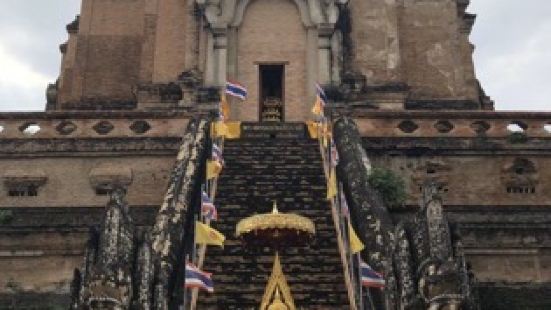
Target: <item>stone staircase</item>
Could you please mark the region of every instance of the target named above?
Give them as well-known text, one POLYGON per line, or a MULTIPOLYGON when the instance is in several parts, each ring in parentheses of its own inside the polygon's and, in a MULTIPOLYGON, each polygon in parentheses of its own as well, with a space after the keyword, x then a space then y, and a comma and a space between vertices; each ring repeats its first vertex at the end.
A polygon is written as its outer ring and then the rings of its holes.
POLYGON ((316 235, 313 244, 307 248, 289 248, 280 252, 282 266, 292 293, 297 309, 349 309, 345 283, 329 204, 325 201, 326 189, 319 149, 316 141, 303 138, 286 139, 282 138, 263 139, 245 138, 240 140, 226 141, 224 151, 226 166, 219 180, 216 202, 219 212, 219 220, 212 225, 227 236, 225 248, 208 246, 204 271, 212 272, 215 285, 215 294, 200 293, 197 309, 258 309, 271 271, 273 260, 273 252, 267 248, 257 250, 244 248, 235 236, 235 228, 238 221, 253 214, 272 211, 272 201, 277 200, 280 212, 292 212, 311 218, 316 223, 316 235))

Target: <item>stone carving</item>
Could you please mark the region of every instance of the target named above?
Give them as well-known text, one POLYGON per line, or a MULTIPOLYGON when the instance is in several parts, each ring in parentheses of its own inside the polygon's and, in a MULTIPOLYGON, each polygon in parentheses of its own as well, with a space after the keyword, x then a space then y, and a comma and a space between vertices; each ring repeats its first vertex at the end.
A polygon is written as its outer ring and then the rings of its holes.
POLYGON ((423 187, 423 202, 416 218, 416 229, 425 231, 426 238, 418 245, 424 248, 424 251, 418 251, 425 256, 418 257, 419 264, 417 268, 418 284, 418 290, 426 305, 430 309, 471 309, 470 288, 468 273, 463 257, 454 252, 452 245, 452 238, 447 219, 444 213, 438 187, 435 183, 429 182, 423 187))
MULTIPOLYGON (((128 206, 124 198, 126 191, 121 186, 112 191, 111 198, 106 208, 105 216, 100 231, 92 230, 85 265, 85 273, 82 278, 82 287, 79 293, 80 306, 92 309, 124 309, 129 308, 132 297, 132 271, 134 248, 134 226, 128 212, 128 206)), ((80 277, 76 276, 75 284, 80 277)), ((74 300, 78 299, 73 296, 74 300)))
POLYGON ((75 34, 78 32, 80 24, 80 17, 78 14, 73 21, 66 26, 66 29, 69 34, 75 34))
POLYGON ((206 150, 208 122, 204 119, 191 122, 185 135, 177 156, 176 163, 169 181, 169 186, 164 200, 158 213, 152 231, 152 253, 155 266, 155 273, 158 278, 156 282, 155 297, 158 301, 165 300, 162 309, 176 298, 172 295, 175 291, 181 293, 175 280, 171 275, 183 267, 181 253, 184 247, 185 227, 188 216, 188 211, 195 194, 199 195, 201 183, 200 179, 202 163, 206 160, 206 150))
POLYGON ((508 193, 535 193, 537 185, 539 184, 539 173, 533 161, 525 158, 517 158, 511 163, 509 163, 502 167, 502 171, 501 180, 508 193))
MULTIPOLYGON (((339 179, 343 184, 345 194, 350 206, 350 213, 358 233, 367 248, 362 252, 363 258, 376 269, 384 272, 387 283, 383 295, 384 304, 377 305, 377 309, 474 309, 474 301, 471 292, 472 282, 467 269, 460 242, 456 240, 455 249, 448 221, 444 212, 440 195, 442 184, 438 183, 438 178, 422 178, 425 182, 422 186, 423 198, 419 210, 412 220, 394 225, 387 209, 367 182, 367 176, 371 168, 365 151, 362 146, 356 125, 349 119, 344 117, 337 120, 334 127, 335 142, 340 153, 339 179)), ((445 164, 437 162, 429 162, 422 170, 428 172, 445 171, 449 170, 445 164)))
POLYGON ((58 83, 56 80, 56 83, 48 84, 46 91, 46 102, 47 100, 46 106, 46 110, 48 111, 57 109, 56 108, 56 107, 58 99, 58 83))
POLYGON ((388 211, 383 204, 377 193, 369 186, 368 175, 371 169, 368 157, 362 146, 357 127, 351 119, 341 117, 335 124, 334 128, 335 142, 340 155, 340 162, 338 168, 338 176, 344 176, 340 180, 343 184, 345 194, 350 205, 350 212, 355 228, 367 248, 361 253, 364 260, 377 270, 384 271, 385 278, 387 285, 384 298, 387 309, 394 309, 397 301, 397 291, 392 258, 394 239, 394 227, 388 211))
POLYGON ((190 122, 182 141, 164 202, 160 209, 154 226, 151 232, 138 230, 134 225, 128 211, 128 206, 124 199, 126 191, 123 186, 115 185, 111 192, 111 198, 106 208, 104 219, 100 231, 92 227, 83 269, 75 271, 72 287, 71 309, 172 309, 184 301, 180 289, 183 279, 171 276, 181 273, 185 237, 188 220, 194 220, 188 213, 193 197, 200 193, 200 176, 205 157, 208 120, 199 119, 190 122))

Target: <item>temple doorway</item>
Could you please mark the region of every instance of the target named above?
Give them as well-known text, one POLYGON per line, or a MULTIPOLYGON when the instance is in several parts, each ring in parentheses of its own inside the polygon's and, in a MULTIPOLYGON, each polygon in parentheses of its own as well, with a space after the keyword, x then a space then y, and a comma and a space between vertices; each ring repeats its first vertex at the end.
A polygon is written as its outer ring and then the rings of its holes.
POLYGON ((259 101, 259 110, 260 114, 259 117, 262 122, 284 122, 284 64, 265 64, 263 65, 259 65, 259 80, 260 84, 259 101))

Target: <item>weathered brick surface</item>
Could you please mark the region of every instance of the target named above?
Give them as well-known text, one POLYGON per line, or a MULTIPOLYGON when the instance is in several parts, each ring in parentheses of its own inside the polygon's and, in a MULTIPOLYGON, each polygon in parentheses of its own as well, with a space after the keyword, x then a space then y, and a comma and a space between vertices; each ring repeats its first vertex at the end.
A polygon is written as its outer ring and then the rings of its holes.
POLYGON ((285 64, 284 98, 285 104, 285 121, 296 121, 307 119, 310 114, 309 109, 313 103, 307 100, 305 89, 306 85, 306 31, 301 22, 298 9, 292 1, 264 1, 251 2, 246 11, 243 23, 239 30, 238 47, 238 79, 248 87, 249 94, 246 102, 235 106, 234 116, 247 121, 258 121, 258 108, 260 88, 258 66, 265 63, 285 64))
POLYGON ((464 99, 476 101, 478 93, 472 60, 472 48, 468 39, 468 35, 460 32, 463 22, 461 12, 456 1, 404 1, 399 20, 400 38, 400 47, 404 79, 412 88, 411 99, 464 99))
MULTIPOLYGON (((12 211, 13 219, 7 223, 0 225, 0 309, 4 309, 4 303, 14 298, 19 300, 20 309, 29 309, 22 305, 44 306, 49 305, 48 294, 56 295, 60 298, 69 294, 69 284, 72 277, 74 268, 82 267, 84 253, 88 236, 88 228, 100 224, 105 210, 103 207, 53 207, 19 208, 1 208, 12 211), (11 282, 28 294, 17 297, 1 294, 10 292, 6 285, 11 282), (39 298, 33 298, 32 294, 39 294, 46 299, 41 304, 39 298), (41 272, 36 272, 38 267, 41 272)), ((130 213, 137 226, 152 226, 157 211, 157 207, 130 207, 130 213)))
POLYGON ((341 265, 330 208, 325 199, 325 183, 318 148, 315 141, 303 139, 296 140, 274 139, 260 140, 249 139, 226 142, 224 151, 226 166, 219 181, 216 203, 218 207, 220 220, 212 225, 226 235, 227 240, 224 248, 208 247, 205 270, 213 273, 215 293, 211 295, 200 293, 198 309, 251 309, 259 306, 273 264, 273 252, 267 249, 253 250, 244 248, 235 236, 235 227, 239 220, 257 213, 271 212, 272 200, 277 200, 280 212, 291 212, 306 216, 316 223, 316 235, 313 244, 307 248, 289 248, 280 252, 283 270, 286 275, 297 307, 303 309, 348 309, 348 303, 341 265))

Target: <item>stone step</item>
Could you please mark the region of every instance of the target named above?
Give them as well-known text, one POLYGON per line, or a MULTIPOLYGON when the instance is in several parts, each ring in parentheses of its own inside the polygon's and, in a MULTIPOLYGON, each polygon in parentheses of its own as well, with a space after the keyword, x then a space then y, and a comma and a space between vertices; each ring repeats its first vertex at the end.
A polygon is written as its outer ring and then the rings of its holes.
MULTIPOLYGON (((227 141, 224 150, 225 166, 219 179, 215 202, 218 208, 219 220, 212 223, 213 227, 225 234, 227 238, 224 248, 216 247, 208 247, 204 270, 212 272, 215 285, 215 294, 200 293, 198 309, 251 309, 258 308, 272 268, 274 252, 268 248, 260 249, 245 248, 235 235, 237 221, 254 214, 271 212, 272 201, 277 200, 280 212, 296 213, 309 218, 315 223, 316 235, 310 246, 299 248, 286 248, 280 251, 280 257, 297 309, 348 309, 348 302, 341 264, 330 207, 325 199, 326 187, 318 145, 315 140, 301 139, 251 139, 250 135, 244 139, 227 141)), ((256 128, 250 127, 250 131, 260 135, 270 134, 270 128, 256 128)), ((298 132, 298 126, 280 129, 298 132)))
POLYGON ((268 139, 273 139, 280 138, 277 140, 286 139, 297 139, 306 137, 306 127, 304 123, 280 123, 276 122, 256 123, 250 123, 244 122, 241 126, 241 135, 243 138, 268 139))

